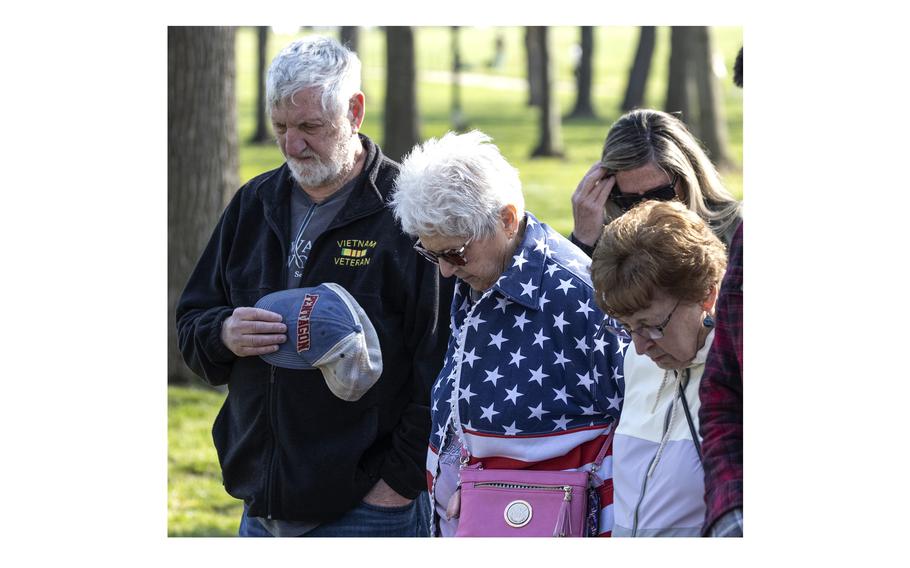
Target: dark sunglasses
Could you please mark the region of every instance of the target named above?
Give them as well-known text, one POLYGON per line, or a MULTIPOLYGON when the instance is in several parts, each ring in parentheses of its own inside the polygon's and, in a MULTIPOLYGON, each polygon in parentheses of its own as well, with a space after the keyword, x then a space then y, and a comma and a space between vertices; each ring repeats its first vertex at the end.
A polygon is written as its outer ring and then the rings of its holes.
POLYGON ((612 201, 623 211, 628 211, 642 201, 652 200, 667 201, 674 199, 676 196, 675 186, 678 180, 678 176, 674 176, 673 180, 667 185, 652 189, 640 194, 629 193, 629 194, 622 193, 618 185, 614 185, 609 198, 612 201))
POLYGON ((464 266, 467 262, 464 257, 465 250, 470 243, 472 239, 468 239, 460 248, 439 252, 432 251, 424 247, 418 238, 413 247, 413 249, 426 259, 434 264, 438 264, 440 258, 451 264, 459 266, 464 266))

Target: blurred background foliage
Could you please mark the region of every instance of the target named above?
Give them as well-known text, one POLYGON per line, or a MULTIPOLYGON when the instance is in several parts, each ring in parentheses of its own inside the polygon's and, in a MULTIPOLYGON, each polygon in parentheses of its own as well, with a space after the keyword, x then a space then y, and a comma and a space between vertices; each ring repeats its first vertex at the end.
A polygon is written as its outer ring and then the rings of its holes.
MULTIPOLYGON (((529 106, 523 27, 463 27, 459 29, 462 67, 462 110, 469 127, 489 133, 508 161, 520 171, 528 210, 566 236, 572 229, 570 196, 586 170, 599 158, 609 126, 622 114, 620 110, 639 36, 638 27, 594 27, 592 103, 596 119, 563 119, 562 127, 566 158, 530 158, 538 138, 538 108, 529 106), (490 68, 497 33, 504 38, 504 56, 501 68, 490 68)), ((451 83, 452 56, 450 27, 422 27, 414 28, 418 86, 418 104, 422 139, 440 136, 453 128, 451 117, 452 88, 451 83)), ((256 30, 243 27, 237 30, 237 107, 241 183, 284 162, 275 144, 248 143, 255 129, 256 105, 256 30)), ((710 28, 715 56, 714 68, 723 100, 732 167, 721 169, 722 179, 734 195, 742 199, 742 90, 733 85, 731 76, 734 59, 742 43, 742 27, 718 27, 710 28)), ((385 71, 386 41, 382 28, 361 28, 358 54, 363 62, 363 89, 366 94, 366 117, 362 131, 381 145, 384 139, 383 122, 386 79, 385 71)), ((552 57, 556 75, 555 88, 561 116, 569 115, 576 98, 574 70, 579 48, 579 27, 552 27, 552 57)), ((666 96, 671 28, 658 26, 652 62, 645 90, 644 107, 663 109, 666 96)), ((313 33, 338 37, 337 28, 324 28, 293 33, 271 33, 268 42, 268 61, 293 40, 313 33)))

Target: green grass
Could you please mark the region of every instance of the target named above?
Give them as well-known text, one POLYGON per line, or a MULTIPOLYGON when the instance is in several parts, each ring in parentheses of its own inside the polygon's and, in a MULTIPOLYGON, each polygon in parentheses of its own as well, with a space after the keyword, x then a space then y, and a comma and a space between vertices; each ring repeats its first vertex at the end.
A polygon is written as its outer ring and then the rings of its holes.
POLYGON ((225 492, 221 482, 221 474, 211 435, 212 425, 225 396, 213 390, 190 387, 168 386, 168 536, 223 536, 236 534, 242 509, 242 502, 233 498, 225 492))
MULTIPOLYGON (((584 172, 597 160, 609 125, 620 115, 618 108, 624 93, 626 78, 637 43, 638 29, 626 27, 599 27, 595 33, 595 59, 594 106, 599 118, 592 120, 563 122, 563 135, 567 153, 566 159, 529 159, 537 138, 537 110, 526 106, 527 91, 519 81, 524 78, 523 29, 503 28, 507 54, 502 69, 493 72, 484 66, 492 54, 494 28, 462 28, 460 34, 465 73, 490 78, 462 88, 462 103, 471 127, 486 131, 521 175, 528 209, 564 235, 572 228, 570 196, 584 172)), ((168 534, 174 536, 235 535, 243 505, 224 492, 210 428, 225 396, 212 390, 171 386, 168 392, 169 449, 168 454, 168 534)), ((418 28, 416 33, 419 88, 418 93, 423 138, 439 136, 449 130, 451 87, 446 81, 433 80, 429 72, 445 72, 451 68, 450 32, 449 28, 418 28)), ((240 142, 240 177, 242 181, 281 164, 283 160, 275 144, 254 145, 247 143, 254 130, 256 63, 255 31, 245 27, 237 33, 237 107, 240 142)), ((714 49, 722 54, 728 74, 721 82, 728 125, 729 152, 736 166, 721 173, 730 191, 742 198, 742 92, 730 81, 729 72, 742 41, 742 28, 713 28, 714 49)), ((367 109, 364 132, 382 144, 385 45, 384 34, 377 29, 362 29, 360 55, 363 60, 367 109)), ((570 48, 578 39, 578 27, 552 28, 559 101, 563 115, 571 110, 574 100, 570 48)), ((646 95, 646 105, 661 109, 665 94, 670 30, 660 27, 646 95)), ((271 36, 269 59, 297 36, 271 36)), ((332 29, 318 33, 337 34, 332 29)))

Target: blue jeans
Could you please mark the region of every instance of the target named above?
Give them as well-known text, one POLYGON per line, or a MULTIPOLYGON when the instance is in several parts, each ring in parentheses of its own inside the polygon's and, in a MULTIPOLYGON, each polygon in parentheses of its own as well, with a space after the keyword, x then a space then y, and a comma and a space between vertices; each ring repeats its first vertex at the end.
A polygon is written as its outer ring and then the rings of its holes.
MULTIPOLYGON (((309 537, 429 537, 429 504, 427 492, 421 492, 413 502, 401 507, 379 507, 362 502, 337 520, 322 524, 302 536, 309 537)), ((273 537, 258 520, 248 516, 245 504, 239 530, 240 537, 273 537)))

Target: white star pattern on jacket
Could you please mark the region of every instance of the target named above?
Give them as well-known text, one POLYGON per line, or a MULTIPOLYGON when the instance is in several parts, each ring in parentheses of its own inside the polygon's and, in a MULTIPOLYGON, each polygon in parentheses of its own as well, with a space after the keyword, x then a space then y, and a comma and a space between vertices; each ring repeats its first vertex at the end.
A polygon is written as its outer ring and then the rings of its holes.
POLYGON ((502 330, 495 334, 490 334, 490 341, 489 346, 494 346, 494 344, 497 349, 501 349, 501 344, 507 341, 502 334, 502 330))
MULTIPOLYGON (((524 239, 511 257, 511 263, 495 285, 472 303, 468 285, 457 280, 451 315, 452 334, 443 367, 432 390, 432 427, 426 468, 432 480, 437 474, 438 454, 451 421, 456 433, 467 445, 472 459, 526 463, 528 468, 541 461, 578 459, 563 456, 591 455, 591 449, 573 452, 576 447, 593 448, 595 453, 622 407, 622 357, 626 346, 600 328, 604 317, 595 304, 588 268, 591 260, 564 238, 528 214, 524 239)), ((567 463, 556 467, 576 468, 585 465, 567 463)))

